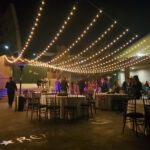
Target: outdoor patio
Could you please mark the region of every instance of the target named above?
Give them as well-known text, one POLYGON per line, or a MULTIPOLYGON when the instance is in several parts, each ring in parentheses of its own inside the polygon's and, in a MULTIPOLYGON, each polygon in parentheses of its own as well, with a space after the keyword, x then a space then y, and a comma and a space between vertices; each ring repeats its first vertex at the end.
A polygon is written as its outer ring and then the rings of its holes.
POLYGON ((84 119, 75 121, 63 121, 65 120, 57 121, 48 121, 35 119, 31 121, 29 116, 27 117, 25 112, 15 112, 13 108, 9 109, 6 101, 0 101, 0 118, 1 122, 0 127, 0 150, 18 150, 22 149, 27 150, 39 149, 48 150, 52 149, 55 150, 82 150, 97 150, 95 149, 110 150, 114 149, 117 150, 142 150, 140 149, 149 150, 149 145, 150 137, 143 135, 136 136, 135 132, 127 128, 126 127, 125 134, 122 134, 122 114, 118 112, 106 111, 102 111, 98 110, 96 116, 93 118, 88 120, 84 119))

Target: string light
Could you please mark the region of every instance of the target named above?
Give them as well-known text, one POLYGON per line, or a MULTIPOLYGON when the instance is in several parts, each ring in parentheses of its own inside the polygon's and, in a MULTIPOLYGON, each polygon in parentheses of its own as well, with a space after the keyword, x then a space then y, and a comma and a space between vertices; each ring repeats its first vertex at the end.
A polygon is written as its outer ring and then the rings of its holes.
POLYGON ((96 67, 105 65, 106 64, 113 62, 112 61, 120 59, 126 55, 130 53, 140 46, 147 41, 144 40, 132 48, 122 54, 115 57, 109 60, 102 63, 99 63, 103 60, 104 62, 104 60, 109 58, 111 56, 115 54, 124 48, 132 42, 133 41, 131 40, 135 38, 132 38, 130 40, 121 46, 116 50, 110 53, 109 55, 105 56, 104 57, 90 63, 83 66, 81 67, 87 67, 87 66, 91 68, 92 67, 93 67, 97 66, 96 67), (94 66, 94 64, 98 64, 96 65, 94 66))
POLYGON ((45 0, 41 0, 41 3, 38 10, 37 14, 35 18, 35 20, 32 27, 31 26, 31 30, 26 41, 24 46, 20 51, 20 53, 18 57, 12 61, 13 60, 10 60, 6 55, 5 58, 9 63, 15 63, 18 59, 19 61, 19 57, 20 59, 27 48, 28 48, 30 43, 31 43, 31 41, 33 38, 34 32, 35 34, 35 29, 37 28, 38 24, 39 21, 41 17, 41 13, 43 10, 43 8, 45 4, 45 0))
POLYGON ((145 57, 143 56, 142 55, 143 59, 142 60, 140 56, 140 58, 136 58, 131 61, 129 61, 123 64, 118 66, 118 67, 106 69, 99 69, 95 70, 97 69, 91 70, 90 70, 86 68, 86 70, 84 69, 85 70, 80 69, 76 69, 64 70, 67 71, 75 73, 89 74, 93 73, 91 74, 96 73, 102 73, 115 71, 120 69, 133 66, 139 63, 148 60, 146 59, 150 59, 150 56, 145 57))
POLYGON ((63 23, 61 27, 58 31, 54 37, 51 41, 42 52, 38 55, 37 56, 37 57, 33 59, 34 61, 37 60, 45 54, 53 45, 58 39, 63 32, 66 27, 68 24, 68 23, 74 14, 74 13, 76 9, 76 8, 74 5, 69 14, 63 23))
MULTIPOLYGON (((148 59, 150 59, 149 53, 144 53, 148 56, 135 57, 135 58, 128 61, 125 61, 126 62, 118 65, 116 65, 112 67, 109 66, 107 69, 107 67, 99 68, 93 70, 88 68, 85 69, 81 68, 76 69, 72 68, 63 69, 59 67, 56 67, 52 65, 49 65, 49 64, 36 61, 34 63, 32 60, 32 62, 26 59, 23 60, 22 58, 21 61, 27 61, 31 63, 29 65, 33 66, 37 66, 50 68, 57 69, 61 70, 66 71, 77 73, 82 73, 86 74, 95 73, 101 73, 113 71, 124 68, 131 66, 132 66, 148 59)), ((142 50, 149 50, 150 46, 149 44, 147 47, 142 50)), ((119 61, 120 64, 123 61, 119 61)), ((129 59, 131 58, 127 58, 126 60, 129 59)), ((12 57, 11 57, 12 59, 14 58, 12 57)), ((126 59, 122 60, 124 61, 126 59)))
MULTIPOLYGON (((135 48, 136 46, 136 48, 145 42, 145 40, 143 41, 132 48, 133 49, 129 49, 128 52, 125 52, 123 55, 119 55, 122 56, 125 54, 129 54, 127 53, 130 52, 136 49, 135 48)), ((60 71, 62 69, 67 71, 68 70, 76 70, 80 68, 80 69, 84 69, 86 68, 82 68, 80 65, 80 67, 72 68, 74 67, 70 68, 67 68, 67 70, 63 68, 59 67, 60 71)), ((113 65, 115 69, 117 67, 115 66, 119 61, 119 63, 128 59, 127 57, 126 59, 125 59, 118 61, 116 61, 118 62, 111 65, 108 65, 109 68, 113 68, 111 66, 113 65)), ((148 50, 148 49, 150 46, 146 46, 143 50, 148 50)), ((105 67, 101 67, 100 69, 105 68, 108 66, 103 66, 105 67)), ((86 69, 88 70, 92 68, 88 67, 86 69)), ((109 69, 106 70, 109 71, 109 69)))
MULTIPOLYGON (((113 71, 124 68, 128 66, 133 66, 133 65, 138 63, 139 61, 136 60, 142 59, 140 58, 144 58, 143 61, 144 59, 145 61, 145 56, 140 56, 142 57, 134 57, 134 59, 130 59, 133 57, 122 59, 124 60, 120 60, 113 64, 106 66, 105 66, 98 68, 94 68, 94 72, 95 71, 99 70, 99 74, 101 72, 106 72, 113 71), (122 63, 123 64, 115 65, 119 63, 122 63), (123 63, 121 62, 125 61, 125 63, 123 63), (134 62, 136 61, 137 61, 138 62, 134 62)), ((150 46, 149 44, 147 47, 142 50, 149 50, 150 46)), ((149 55, 149 53, 144 53, 147 55, 149 55)), ((146 60, 147 58, 148 57, 150 56, 146 56, 146 60)), ((89 70, 89 68, 86 68, 86 71, 88 69, 89 70)), ((90 69, 91 73, 92 71, 92 69, 90 69)), ((82 69, 83 71, 83 68, 82 69)))
MULTIPOLYGON (((31 65, 41 66, 51 68, 57 69, 65 71, 73 72, 82 73, 104 72, 108 72, 114 70, 116 70, 120 68, 124 68, 128 65, 130 64, 132 67, 133 63, 131 63, 135 60, 139 60, 139 59, 144 56, 140 56, 142 57, 135 57, 134 59, 130 60, 132 57, 122 58, 124 59, 115 62, 111 64, 98 68, 91 68, 89 67, 85 68, 79 67, 73 68, 75 67, 69 68, 64 68, 58 67, 51 65, 50 65, 46 63, 38 62, 28 61, 30 64, 31 65), (121 63, 123 62, 125 61, 125 63, 121 63), (87 69, 88 71, 88 72, 86 71, 87 69)), ((127 52, 125 52, 122 54, 116 57, 118 57, 119 58, 125 55, 125 54, 129 54, 129 52, 131 53, 132 51, 137 49, 139 47, 144 43, 147 41, 145 40, 141 41, 139 44, 135 45, 132 49, 131 47, 127 52)), ((145 46, 142 50, 143 51, 144 51, 148 50, 149 52, 150 45, 145 46)), ((27 61, 27 59, 24 60, 20 58, 21 61, 27 61)), ((13 57, 11 57, 11 59, 16 59, 13 57)), ((141 51, 141 49, 139 48, 140 50, 138 51, 141 51)), ((146 56, 146 53, 145 54, 146 56)), ((135 62, 134 63, 135 65, 135 62)))
MULTIPOLYGON (((121 63, 122 61, 126 61, 128 59, 128 57, 115 62, 115 63, 109 64, 109 65, 105 66, 107 68, 107 67, 111 67, 111 66, 116 67, 116 64, 121 63)), ((150 47, 150 45, 146 46, 143 50, 143 51, 149 50, 150 47)), ((131 58, 129 57, 129 58, 131 58)))
MULTIPOLYGON (((31 29, 31 31, 25 44, 18 57, 16 58, 13 57, 9 58, 5 56, 6 60, 10 63, 14 63, 18 60, 23 61, 25 61, 29 63, 29 65, 36 66, 46 67, 55 69, 59 69, 59 70, 72 72, 89 74, 90 73, 99 73, 112 71, 134 65, 150 58, 150 56, 132 57, 123 58, 127 55, 144 43, 144 42, 137 45, 120 55, 101 63, 100 62, 111 57, 116 54, 130 44, 134 40, 137 38, 137 35, 133 37, 127 42, 116 50, 115 50, 102 58, 96 60, 87 64, 83 64, 86 62, 94 58, 95 58, 103 52, 110 48, 112 46, 123 37, 124 37, 129 30, 127 29, 114 39, 108 44, 103 48, 98 51, 98 52, 93 54, 85 59, 82 59, 82 60, 75 63, 70 64, 73 60, 77 59, 92 48, 103 38, 109 33, 116 23, 116 22, 106 29, 101 36, 100 36, 93 42, 87 47, 79 53, 73 57, 66 61, 60 62, 62 63, 57 64, 57 66, 49 64, 48 63, 52 63, 56 61, 62 57, 74 47, 77 45, 80 40, 84 37, 94 24, 97 20, 99 18, 99 14, 100 12, 101 15, 102 11, 99 12, 85 29, 83 31, 69 47, 69 48, 59 55, 47 63, 36 61, 45 54, 57 40, 58 38, 63 32, 66 26, 73 15, 74 14, 74 10, 76 10, 76 6, 75 8, 74 6, 69 15, 53 39, 48 45, 36 58, 32 60, 24 59, 21 58, 25 50, 26 50, 30 43, 33 37, 36 28, 37 28, 39 21, 40 16, 41 18, 41 12, 39 12, 43 10, 42 6, 46 3, 42 0, 40 8, 36 18, 35 17, 35 22, 31 29), (102 66, 103 64, 103 67, 99 67, 102 66)), ((150 47, 149 45, 143 49, 141 50, 146 50, 150 47)))
MULTIPOLYGON (((65 67, 71 67, 75 66, 84 62, 84 63, 94 58, 95 57, 97 57, 99 55, 104 51, 105 51, 112 46, 124 36, 126 35, 126 33, 130 30, 126 29, 124 30, 126 31, 124 31, 109 43, 108 45, 101 49, 99 51, 88 57, 79 62, 74 63, 66 66, 65 64, 65 67)), ((64 67, 63 65, 62 67, 64 67)))
POLYGON ((109 26, 95 41, 91 43, 90 44, 89 46, 76 55, 68 60, 65 61, 61 63, 57 64, 58 65, 62 65, 63 63, 63 65, 72 61, 75 59, 76 59, 81 56, 92 48, 97 44, 98 44, 99 40, 100 41, 113 29, 117 22, 115 20, 114 23, 109 26))
POLYGON ((107 69, 102 69, 104 70, 100 72, 106 72, 113 71, 128 67, 134 66, 134 65, 146 60, 150 58, 150 56, 145 57, 143 56, 139 58, 135 58, 124 63, 114 67, 107 69), (144 57, 143 58, 143 59, 140 58, 144 57))
POLYGON ((100 10, 98 14, 93 18, 95 19, 92 19, 92 20, 89 24, 83 31, 76 39, 69 47, 70 48, 66 48, 68 49, 66 50, 58 56, 53 59, 47 63, 51 63, 61 58, 62 57, 68 52, 82 39, 88 32, 91 28, 92 26, 93 28, 93 26, 99 17, 101 13, 102 15, 102 11, 100 10))
MULTIPOLYGON (((113 65, 115 69, 117 67, 115 65, 122 62, 123 61, 128 60, 128 58, 125 58, 121 59, 122 57, 130 53, 141 45, 145 42, 146 42, 144 39, 143 41, 136 45, 132 48, 122 54, 116 57, 119 59, 116 59, 114 58, 108 62, 112 62, 113 59, 113 61, 116 60, 116 62, 112 63, 111 63, 108 65, 107 66, 105 65, 106 63, 97 64, 97 65, 93 66, 89 66, 87 67, 88 66, 84 67, 80 66, 80 68, 84 69, 88 68, 89 69, 98 69, 109 68, 107 67, 111 68, 113 65), (103 67, 98 67, 101 66, 103 67)), ((146 46, 143 50, 143 51, 148 49, 149 47, 150 46, 146 46)))

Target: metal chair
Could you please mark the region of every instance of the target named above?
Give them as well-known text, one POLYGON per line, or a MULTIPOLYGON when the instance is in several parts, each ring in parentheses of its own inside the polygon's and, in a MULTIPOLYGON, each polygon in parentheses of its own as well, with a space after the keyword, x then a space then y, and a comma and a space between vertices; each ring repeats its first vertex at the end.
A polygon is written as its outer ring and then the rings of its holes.
POLYGON ((77 103, 78 102, 74 102, 78 100, 78 95, 75 95, 77 96, 72 99, 71 97, 67 96, 66 102, 67 102, 64 106, 64 111, 63 118, 69 120, 69 119, 72 120, 73 119, 74 120, 78 118, 77 103))
POLYGON ((134 98, 129 98, 126 100, 124 100, 123 116, 123 127, 122 131, 124 134, 125 127, 127 122, 128 124, 128 122, 132 123, 132 129, 135 130, 137 136, 138 134, 138 126, 140 125, 144 125, 144 116, 143 114, 136 111, 136 101, 138 101, 134 98))
POLYGON ((93 95, 91 94, 86 93, 86 99, 81 105, 81 109, 82 117, 86 117, 87 118, 95 116, 94 115, 95 112, 96 114, 96 103, 94 99, 93 100, 93 95))
POLYGON ((46 118, 49 119, 47 118, 54 119, 52 118, 56 119, 60 119, 60 104, 58 99, 56 102, 56 93, 48 93, 46 96, 46 118))
POLYGON ((143 95, 145 96, 142 96, 144 107, 144 112, 145 120, 144 133, 149 134, 150 134, 150 99, 147 95, 143 95))
POLYGON ((29 104, 31 108, 31 121, 33 118, 34 113, 36 113, 36 115, 39 119, 39 121, 42 117, 43 112, 45 115, 46 111, 46 105, 45 104, 41 104, 40 101, 41 97, 41 93, 39 92, 33 92, 32 94, 32 98, 29 104))

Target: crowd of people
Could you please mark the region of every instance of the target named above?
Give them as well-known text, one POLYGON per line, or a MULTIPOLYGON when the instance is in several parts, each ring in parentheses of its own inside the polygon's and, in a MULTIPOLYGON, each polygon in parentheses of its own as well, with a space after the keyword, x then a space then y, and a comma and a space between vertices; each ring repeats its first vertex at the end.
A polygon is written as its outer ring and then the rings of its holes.
POLYGON ((86 80, 83 78, 82 78, 78 81, 76 83, 72 82, 71 81, 69 85, 68 83, 66 79, 66 78, 61 79, 63 80, 59 80, 59 77, 55 83, 55 91, 58 92, 67 92, 71 94, 75 94, 86 95, 84 94, 92 95, 96 92, 103 92, 120 93, 124 93, 130 95, 128 96, 133 96, 136 98, 140 98, 142 94, 142 92, 146 93, 150 90, 150 86, 148 80, 143 86, 139 79, 137 75, 136 75, 131 78, 126 78, 122 85, 120 85, 118 80, 115 80, 113 84, 114 85, 110 85, 110 82, 107 77, 106 79, 105 77, 100 79, 101 80, 86 80))
MULTIPOLYGON (((119 93, 124 93, 134 97, 138 99, 142 96, 142 93, 147 94, 147 95, 150 94, 150 84, 147 80, 143 85, 140 81, 137 75, 136 75, 131 78, 126 78, 122 85, 120 85, 118 80, 114 81, 113 85, 110 85, 110 81, 106 78, 105 77, 100 79, 101 80, 89 80, 82 78, 80 78, 80 80, 76 82, 71 81, 69 84, 67 80, 64 76, 61 80, 58 77, 55 83, 54 91, 58 93, 65 93, 83 95, 87 95, 91 97, 96 93, 104 92, 119 93)), ((8 102, 10 107, 12 107, 13 99, 14 101, 15 92, 17 89, 16 83, 13 81, 12 77, 10 77, 10 81, 7 82, 6 85, 8 96, 8 102)))
POLYGON ((100 82, 97 80, 88 80, 90 81, 83 79, 85 78, 81 78, 79 81, 75 82, 71 81, 70 84, 67 82, 66 78, 63 78, 61 81, 58 77, 55 83, 55 88, 54 88, 56 92, 67 92, 71 94, 77 94, 75 93, 82 95, 84 95, 86 93, 92 94, 94 91, 99 92, 106 92, 108 91, 110 87, 109 82, 106 77, 104 80, 103 77, 100 82))

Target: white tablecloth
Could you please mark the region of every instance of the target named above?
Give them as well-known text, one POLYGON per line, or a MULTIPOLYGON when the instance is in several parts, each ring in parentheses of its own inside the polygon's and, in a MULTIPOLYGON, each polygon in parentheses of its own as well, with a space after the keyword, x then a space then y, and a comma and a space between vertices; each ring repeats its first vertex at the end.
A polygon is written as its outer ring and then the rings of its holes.
POLYGON ((122 100, 128 96, 125 94, 115 94, 101 93, 97 93, 96 96, 96 107, 104 110, 112 110, 112 100, 116 98, 118 100, 122 100))
MULTIPOLYGON (((78 117, 81 116, 81 106, 80 108, 81 102, 82 104, 85 100, 85 96, 81 95, 78 95, 78 97, 75 95, 70 95, 68 96, 56 96, 56 103, 59 103, 60 105, 60 117, 63 118, 64 106, 67 105, 68 100, 72 102, 70 103, 73 103, 77 105, 77 109, 78 117)), ((47 95, 42 94, 41 97, 41 102, 40 100, 41 104, 46 104, 46 97, 47 95)))

